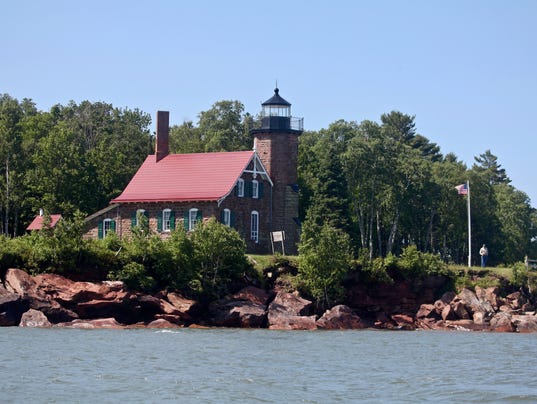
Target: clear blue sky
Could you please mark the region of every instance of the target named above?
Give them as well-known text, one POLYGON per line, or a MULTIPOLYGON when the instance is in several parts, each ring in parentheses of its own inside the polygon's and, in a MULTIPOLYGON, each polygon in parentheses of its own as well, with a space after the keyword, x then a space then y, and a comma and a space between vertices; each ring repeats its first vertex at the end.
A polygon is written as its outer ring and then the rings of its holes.
POLYGON ((339 119, 350 121, 379 120, 381 114, 395 110, 415 116, 417 131, 439 145, 443 154, 453 152, 470 167, 475 157, 489 148, 512 180, 513 185, 530 196, 533 206, 537 206, 537 181, 534 174, 537 155, 537 0, 366 1, 253 1, 117 1, 3 1, 0 18, 0 91, 18 99, 31 98, 40 110, 47 110, 53 105, 86 100, 108 102, 117 107, 138 108, 154 116, 157 110, 170 110, 172 124, 179 124, 186 120, 197 122, 197 115, 219 100, 240 100, 251 114, 259 112, 261 103, 272 95, 276 79, 282 96, 293 104, 293 115, 304 117, 305 130, 318 130, 339 119))

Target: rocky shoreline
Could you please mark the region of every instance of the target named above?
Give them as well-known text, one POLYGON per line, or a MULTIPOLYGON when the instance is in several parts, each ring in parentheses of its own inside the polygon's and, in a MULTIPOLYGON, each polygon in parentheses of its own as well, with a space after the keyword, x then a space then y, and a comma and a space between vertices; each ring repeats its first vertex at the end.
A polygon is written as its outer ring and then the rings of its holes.
POLYGON ((277 330, 356 329, 372 328, 394 330, 446 330, 512 332, 526 333, 537 332, 537 309, 520 290, 502 297, 496 288, 463 289, 460 293, 445 292, 440 299, 434 300, 435 290, 442 286, 442 279, 433 279, 418 288, 403 281, 394 284, 367 288, 361 284, 349 289, 347 299, 349 305, 337 305, 320 315, 315 314, 312 302, 295 293, 276 286, 267 291, 249 284, 234 294, 205 306, 194 300, 188 299, 175 292, 162 292, 152 295, 129 291, 121 282, 79 282, 54 274, 30 275, 19 269, 8 269, 0 286, 0 326, 86 328, 147 328, 220 327, 265 328, 277 330))

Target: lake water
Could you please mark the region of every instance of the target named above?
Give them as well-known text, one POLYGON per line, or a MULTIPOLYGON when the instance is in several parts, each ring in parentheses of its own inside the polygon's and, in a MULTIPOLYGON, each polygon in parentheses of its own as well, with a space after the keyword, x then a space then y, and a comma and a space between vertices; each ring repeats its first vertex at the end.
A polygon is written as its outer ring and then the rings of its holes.
POLYGON ((374 403, 395 402, 537 402, 537 334, 509 334, 449 332, 343 331, 281 331, 233 329, 121 330, 30 329, 14 328, 0 328, 0 403, 155 403, 166 402, 189 403, 337 403, 360 402, 374 403))

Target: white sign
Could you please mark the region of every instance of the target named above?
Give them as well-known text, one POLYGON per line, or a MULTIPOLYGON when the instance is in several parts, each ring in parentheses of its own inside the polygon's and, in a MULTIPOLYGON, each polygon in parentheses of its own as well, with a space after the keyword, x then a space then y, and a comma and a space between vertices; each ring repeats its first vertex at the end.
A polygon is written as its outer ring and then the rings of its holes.
POLYGON ((273 241, 276 242, 280 242, 284 240, 284 233, 283 231, 280 231, 276 232, 272 232, 273 241))

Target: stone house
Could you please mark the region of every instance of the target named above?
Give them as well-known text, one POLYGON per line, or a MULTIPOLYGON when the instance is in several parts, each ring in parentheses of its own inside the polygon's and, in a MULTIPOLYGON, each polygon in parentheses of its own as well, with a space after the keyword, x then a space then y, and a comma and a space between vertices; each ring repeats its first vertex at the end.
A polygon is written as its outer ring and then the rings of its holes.
POLYGON ((142 214, 147 217, 150 229, 165 238, 180 225, 188 232, 192 230, 196 223, 213 217, 226 225, 234 227, 246 241, 248 253, 270 253, 274 244, 276 252, 284 249, 286 253, 296 253, 299 234, 297 173, 298 137, 302 132, 302 118, 291 118, 290 111, 291 105, 280 96, 276 87, 274 96, 262 104, 261 123, 251 131, 254 146, 252 151, 176 154, 169 154, 169 112, 160 110, 157 114, 155 155, 149 155, 121 194, 110 202, 109 206, 86 218, 86 238, 103 238, 110 232, 116 232, 121 237, 129 237, 142 214), (284 236, 284 244, 271 242, 275 231, 284 236))

